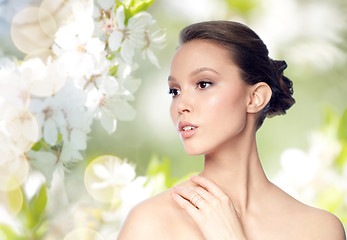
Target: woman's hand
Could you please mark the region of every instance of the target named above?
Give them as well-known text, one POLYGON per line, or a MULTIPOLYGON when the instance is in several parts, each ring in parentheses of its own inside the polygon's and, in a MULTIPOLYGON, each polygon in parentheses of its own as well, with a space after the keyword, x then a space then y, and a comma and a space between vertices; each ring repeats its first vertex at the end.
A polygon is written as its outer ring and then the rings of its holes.
POLYGON ((207 240, 220 240, 224 239, 233 240, 245 240, 246 238, 240 220, 234 207, 229 197, 213 182, 201 176, 191 176, 191 181, 200 186, 198 187, 172 187, 171 198, 182 208, 186 211, 186 212, 195 222, 207 240))

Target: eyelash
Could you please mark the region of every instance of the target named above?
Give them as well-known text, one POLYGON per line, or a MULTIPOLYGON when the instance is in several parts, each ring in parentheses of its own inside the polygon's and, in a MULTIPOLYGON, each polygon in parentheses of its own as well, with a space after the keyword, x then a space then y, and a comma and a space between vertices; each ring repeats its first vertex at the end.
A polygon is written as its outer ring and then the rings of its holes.
POLYGON ((172 94, 172 97, 174 97, 178 95, 179 95, 180 90, 172 88, 170 88, 168 92, 171 96, 172 94))
MULTIPOLYGON (((196 83, 197 88, 201 89, 205 89, 214 83, 207 81, 200 81, 196 83), (202 87, 203 86, 205 87, 202 87)), ((175 97, 180 94, 180 90, 179 89, 171 88, 170 88, 168 92, 173 97, 175 97)))
POLYGON ((198 87, 196 88, 205 89, 214 83, 207 81, 200 81, 196 84, 197 86, 198 87), (202 87, 202 85, 203 84, 206 86, 202 87), (207 83, 207 87, 206 85, 207 83))

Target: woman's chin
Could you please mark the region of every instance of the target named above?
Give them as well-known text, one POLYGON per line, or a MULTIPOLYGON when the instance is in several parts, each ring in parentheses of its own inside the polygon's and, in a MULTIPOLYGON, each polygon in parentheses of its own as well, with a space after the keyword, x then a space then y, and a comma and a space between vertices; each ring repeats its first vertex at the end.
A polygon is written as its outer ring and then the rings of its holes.
POLYGON ((203 155, 205 152, 201 150, 203 149, 195 149, 186 147, 184 148, 186 153, 191 156, 203 155))

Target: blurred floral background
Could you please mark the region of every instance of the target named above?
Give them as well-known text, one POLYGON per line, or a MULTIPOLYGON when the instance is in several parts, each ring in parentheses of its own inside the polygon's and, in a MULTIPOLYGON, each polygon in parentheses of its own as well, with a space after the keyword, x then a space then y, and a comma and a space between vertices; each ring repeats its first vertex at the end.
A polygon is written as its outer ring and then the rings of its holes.
POLYGON ((202 156, 194 157, 186 155, 169 117, 170 98, 167 86, 170 60, 175 51, 179 32, 184 26, 198 21, 224 19, 244 22, 256 31, 268 46, 272 58, 285 59, 289 67, 284 73, 293 80, 296 103, 285 116, 266 119, 257 136, 261 159, 268 177, 289 193, 305 203, 333 212, 347 226, 347 2, 343 0, 188 0, 184 1, 162 0, 0 0, 0 239, 114 239, 129 209, 137 203, 175 184, 189 175, 202 169, 202 156))

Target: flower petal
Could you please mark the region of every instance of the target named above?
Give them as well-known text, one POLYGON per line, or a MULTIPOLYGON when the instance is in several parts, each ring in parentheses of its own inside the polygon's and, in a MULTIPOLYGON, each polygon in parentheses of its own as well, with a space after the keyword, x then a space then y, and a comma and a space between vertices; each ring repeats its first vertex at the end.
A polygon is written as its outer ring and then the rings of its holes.
POLYGON ((129 19, 128 25, 129 29, 143 29, 149 25, 151 25, 153 22, 152 16, 147 12, 140 12, 129 19))
POLYGON ((97 0, 98 3, 102 9, 107 10, 111 8, 115 3, 115 1, 113 0, 97 0))
POLYGON ((46 142, 53 146, 54 145, 57 143, 58 136, 58 132, 57 127, 54 121, 48 118, 44 124, 44 126, 43 137, 46 142))
POLYGON ((102 126, 109 134, 113 133, 116 129, 117 123, 117 121, 114 116, 110 113, 106 111, 102 111, 100 119, 100 122, 102 126))
POLYGON ((151 49, 147 48, 145 51, 145 53, 147 56, 150 62, 156 66, 157 68, 161 68, 160 67, 157 57, 156 57, 151 49))
POLYGON ((119 28, 124 29, 125 27, 124 23, 125 19, 125 15, 124 8, 125 7, 121 6, 117 9, 116 16, 116 22, 119 28))
POLYGON ((75 149, 81 150, 85 150, 87 145, 86 142, 87 142, 87 138, 86 133, 85 133, 78 129, 73 129, 71 133, 70 140, 70 142, 77 148, 75 149))
POLYGON ((94 174, 101 179, 104 179, 105 180, 111 177, 109 170, 107 169, 106 168, 104 165, 100 164, 94 164, 92 167, 94 174))
POLYGON ((94 55, 100 54, 105 48, 105 43, 103 42, 98 38, 93 38, 89 40, 86 45, 85 48, 88 52, 94 55))
POLYGON ((52 180, 53 174, 54 171, 57 165, 57 156, 50 152, 42 151, 38 151, 38 152, 30 150, 30 151, 26 153, 26 155, 30 160, 30 165, 39 170, 45 176, 47 185, 50 186, 52 180))
POLYGON ((117 30, 112 32, 109 38, 109 47, 111 51, 117 51, 121 45, 121 44, 123 38, 123 34, 117 30))
POLYGON ((121 55, 124 60, 129 64, 132 64, 132 60, 134 55, 134 45, 133 47, 129 40, 125 39, 123 42, 121 49, 121 55))
POLYGON ((126 121, 130 121, 134 119, 136 115, 136 112, 132 106, 128 103, 124 101, 120 101, 122 102, 117 102, 113 108, 112 111, 119 120, 126 121))

